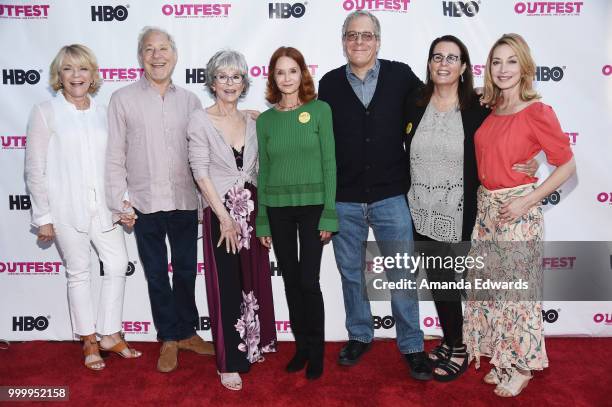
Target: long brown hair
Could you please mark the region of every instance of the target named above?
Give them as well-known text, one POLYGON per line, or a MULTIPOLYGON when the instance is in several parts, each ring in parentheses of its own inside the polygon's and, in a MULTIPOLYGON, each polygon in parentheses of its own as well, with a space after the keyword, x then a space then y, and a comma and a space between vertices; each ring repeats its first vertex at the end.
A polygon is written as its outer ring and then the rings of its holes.
POLYGON ((298 92, 299 100, 304 104, 316 98, 315 86, 311 75, 301 52, 295 48, 291 47, 280 47, 272 54, 269 64, 269 72, 266 87, 266 100, 272 104, 278 103, 281 99, 282 95, 275 81, 274 74, 277 62, 279 58, 284 56, 293 59, 297 64, 301 71, 301 81, 298 92))

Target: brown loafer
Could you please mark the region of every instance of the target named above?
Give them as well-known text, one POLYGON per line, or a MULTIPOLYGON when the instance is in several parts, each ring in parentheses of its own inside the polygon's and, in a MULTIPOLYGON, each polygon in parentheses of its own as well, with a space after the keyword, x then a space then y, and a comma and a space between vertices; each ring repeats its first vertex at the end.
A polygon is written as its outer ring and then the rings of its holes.
POLYGON ((157 366, 158 371, 165 373, 171 372, 177 368, 178 364, 178 345, 177 341, 165 341, 162 345, 158 361, 157 366))
POLYGON ((178 341, 178 349, 183 350, 188 350, 203 355, 215 355, 215 352, 213 344, 205 341, 198 335, 196 334, 192 336, 192 337, 178 341))

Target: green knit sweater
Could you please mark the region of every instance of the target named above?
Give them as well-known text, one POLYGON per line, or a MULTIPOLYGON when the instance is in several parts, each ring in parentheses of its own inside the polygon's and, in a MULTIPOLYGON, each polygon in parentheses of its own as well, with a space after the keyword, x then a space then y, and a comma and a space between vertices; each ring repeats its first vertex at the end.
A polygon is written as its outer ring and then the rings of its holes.
POLYGON ((323 204, 324 208, 318 226, 320 230, 333 232, 338 231, 338 222, 335 207, 336 180, 335 145, 333 134, 331 109, 327 103, 315 99, 295 110, 282 112, 272 108, 259 115, 256 123, 259 155, 258 194, 258 215, 256 219, 256 236, 271 236, 266 206, 275 207, 317 205, 323 204))

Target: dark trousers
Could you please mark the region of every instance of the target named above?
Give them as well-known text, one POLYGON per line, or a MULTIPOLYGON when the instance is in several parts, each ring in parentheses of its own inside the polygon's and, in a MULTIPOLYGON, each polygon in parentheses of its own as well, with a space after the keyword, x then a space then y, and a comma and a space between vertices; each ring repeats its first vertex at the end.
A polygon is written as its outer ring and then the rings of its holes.
POLYGON ((187 210, 162 211, 149 214, 144 214, 136 210, 138 216, 134 228, 139 254, 147 281, 152 313, 158 339, 162 341, 179 340, 193 336, 198 319, 198 313, 195 302, 195 283, 197 263, 197 210, 187 210), (172 288, 169 280, 166 235, 170 244, 172 271, 172 288))
POLYGON ((214 247, 214 259, 216 263, 216 277, 219 294, 221 326, 217 327, 222 333, 222 343, 215 342, 216 352, 224 354, 224 366, 218 366, 218 370, 222 372, 248 372, 250 368, 250 363, 245 353, 239 349, 242 339, 235 326, 242 314, 241 306, 243 302, 240 254, 227 253, 225 240, 220 247, 216 247, 220 237, 220 222, 215 214, 211 213, 210 239, 214 247))
MULTIPOLYGON (((434 300, 438 316, 444 335, 444 343, 450 347, 455 346, 459 346, 463 344, 462 328, 463 322, 463 316, 461 302, 461 290, 438 290, 432 289, 431 293, 434 300)), ((447 256, 453 256, 458 255, 452 249, 453 245, 449 243, 441 242, 436 241, 413 230, 414 237, 414 241, 427 242, 418 250, 426 256, 439 256, 443 258, 447 256)), ((445 282, 455 281, 456 273, 454 269, 445 269, 431 268, 426 270, 428 282, 445 282)))
POLYGON ((274 250, 283 278, 289 311, 291 327, 294 334, 298 351, 308 351, 312 357, 322 357, 324 342, 324 304, 319 282, 320 268, 323 246, 319 234, 318 225, 322 211, 322 205, 310 205, 312 206, 268 207, 268 213, 274 250), (298 239, 299 241, 299 257, 298 254, 298 239))

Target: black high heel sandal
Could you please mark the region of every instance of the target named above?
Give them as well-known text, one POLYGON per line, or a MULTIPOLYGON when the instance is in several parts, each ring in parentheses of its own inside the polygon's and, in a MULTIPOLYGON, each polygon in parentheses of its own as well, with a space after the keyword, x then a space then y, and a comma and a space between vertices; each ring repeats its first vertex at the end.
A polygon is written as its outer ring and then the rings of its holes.
POLYGON ((434 379, 441 382, 449 382, 454 380, 467 370, 468 364, 468 359, 467 348, 465 344, 449 349, 446 358, 438 362, 435 369, 440 369, 447 373, 445 374, 437 374, 434 368, 433 377, 434 379), (453 361, 452 358, 463 358, 461 365, 453 361))
POLYGON ((435 366, 443 360, 447 358, 449 353, 451 349, 444 343, 443 339, 442 342, 431 351, 428 355, 428 360, 432 366, 435 366), (431 357, 434 356, 435 358, 431 357))

